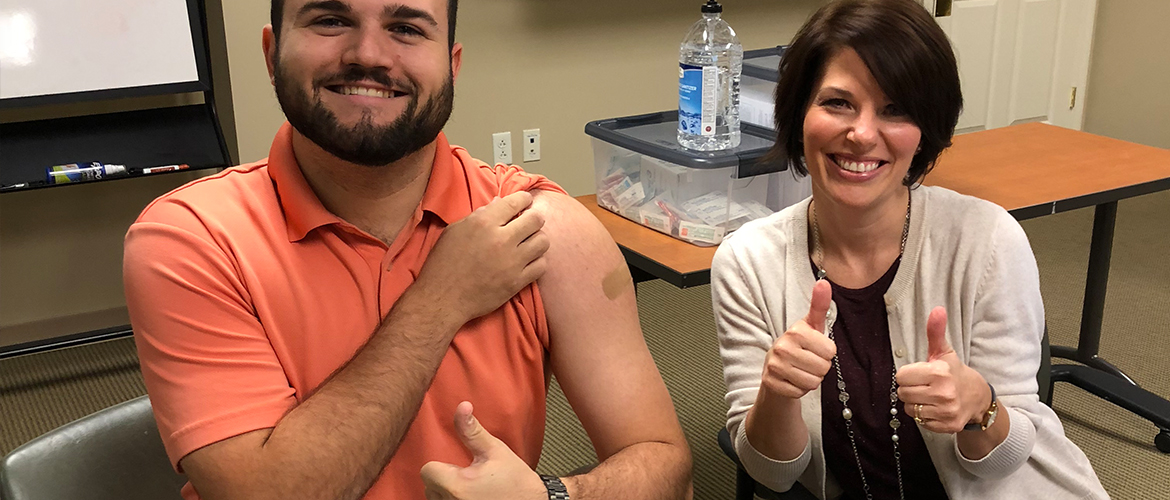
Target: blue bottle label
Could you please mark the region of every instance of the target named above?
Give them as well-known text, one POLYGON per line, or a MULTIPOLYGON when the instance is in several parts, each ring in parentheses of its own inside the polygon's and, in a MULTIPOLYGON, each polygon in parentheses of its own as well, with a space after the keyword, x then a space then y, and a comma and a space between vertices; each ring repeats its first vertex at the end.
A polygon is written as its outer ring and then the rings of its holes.
POLYGON ((703 95, 703 67, 680 63, 679 80, 679 130, 684 133, 695 135, 703 135, 702 127, 703 95))
POLYGON ((717 103, 718 101, 717 89, 718 68, 714 66, 706 66, 702 67, 680 63, 680 84, 679 127, 681 131, 694 135, 713 136, 716 132, 717 103))

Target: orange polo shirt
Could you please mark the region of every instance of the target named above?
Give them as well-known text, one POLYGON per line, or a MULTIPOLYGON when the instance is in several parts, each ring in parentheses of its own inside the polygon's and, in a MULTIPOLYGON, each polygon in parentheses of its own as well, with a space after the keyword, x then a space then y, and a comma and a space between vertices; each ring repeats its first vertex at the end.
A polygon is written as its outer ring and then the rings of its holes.
MULTIPOLYGON (((291 127, 286 123, 275 136, 269 158, 188 183, 151 203, 130 228, 125 241, 124 268, 125 289, 143 374, 163 440, 172 463, 202 447, 243 433, 273 427, 359 350, 407 287, 412 284, 444 228, 497 197, 523 190, 563 190, 542 176, 528 174, 513 166, 488 166, 441 136, 425 195, 409 223, 390 246, 328 212, 305 181, 291 149, 291 127)), ((547 325, 539 293, 534 283, 496 311, 463 327, 455 336, 400 447, 365 499, 411 499, 424 497, 419 471, 427 461, 437 460, 464 466, 471 460, 451 424, 457 403, 472 400, 481 423, 534 468, 540 456, 545 420, 547 325)), ((199 498, 189 483, 182 492, 187 500, 199 498)))

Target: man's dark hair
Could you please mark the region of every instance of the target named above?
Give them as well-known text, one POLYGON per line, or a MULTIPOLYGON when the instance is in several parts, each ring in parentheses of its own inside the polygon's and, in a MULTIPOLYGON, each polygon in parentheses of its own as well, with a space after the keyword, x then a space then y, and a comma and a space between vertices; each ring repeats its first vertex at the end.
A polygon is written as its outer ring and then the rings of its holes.
MULTIPOLYGON (((270 22, 274 33, 274 42, 278 45, 280 36, 283 17, 283 10, 284 0, 271 0, 270 22)), ((455 37, 458 0, 448 0, 448 25, 449 31, 448 36, 449 48, 454 46, 455 37)))
POLYGON ((908 186, 918 183, 933 167, 939 155, 950 145, 962 106, 961 88, 955 55, 945 34, 926 10, 913 0, 841 0, 822 7, 802 27, 782 57, 779 67, 779 79, 775 95, 775 122, 778 138, 768 158, 787 162, 799 175, 807 175, 803 147, 803 124, 815 87, 826 73, 828 60, 843 48, 852 48, 861 58, 886 96, 921 130, 920 150, 914 157, 904 182, 908 186))

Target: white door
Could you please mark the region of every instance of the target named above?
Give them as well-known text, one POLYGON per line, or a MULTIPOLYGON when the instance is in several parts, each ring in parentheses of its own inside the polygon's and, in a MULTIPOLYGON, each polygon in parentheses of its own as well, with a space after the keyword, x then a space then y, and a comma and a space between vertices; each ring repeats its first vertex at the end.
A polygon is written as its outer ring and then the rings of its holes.
MULTIPOLYGON (((1039 121, 1074 129, 1081 130, 1097 0, 953 0, 949 15, 935 18, 950 38, 958 59, 964 99, 964 110, 956 130, 960 133, 1001 127, 1019 123, 1039 121)), ((929 10, 945 10, 946 0, 922 0, 929 10)))

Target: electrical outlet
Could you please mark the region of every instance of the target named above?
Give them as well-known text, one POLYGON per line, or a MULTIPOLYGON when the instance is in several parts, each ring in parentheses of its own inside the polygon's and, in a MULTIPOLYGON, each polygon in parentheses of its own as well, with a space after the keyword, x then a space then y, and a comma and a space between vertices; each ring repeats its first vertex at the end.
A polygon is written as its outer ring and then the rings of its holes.
POLYGON ((539 161, 541 156, 540 135, 540 129, 527 129, 523 131, 523 161, 528 162, 539 161))
POLYGON ((512 151, 511 132, 500 132, 492 135, 494 164, 512 164, 512 151))

